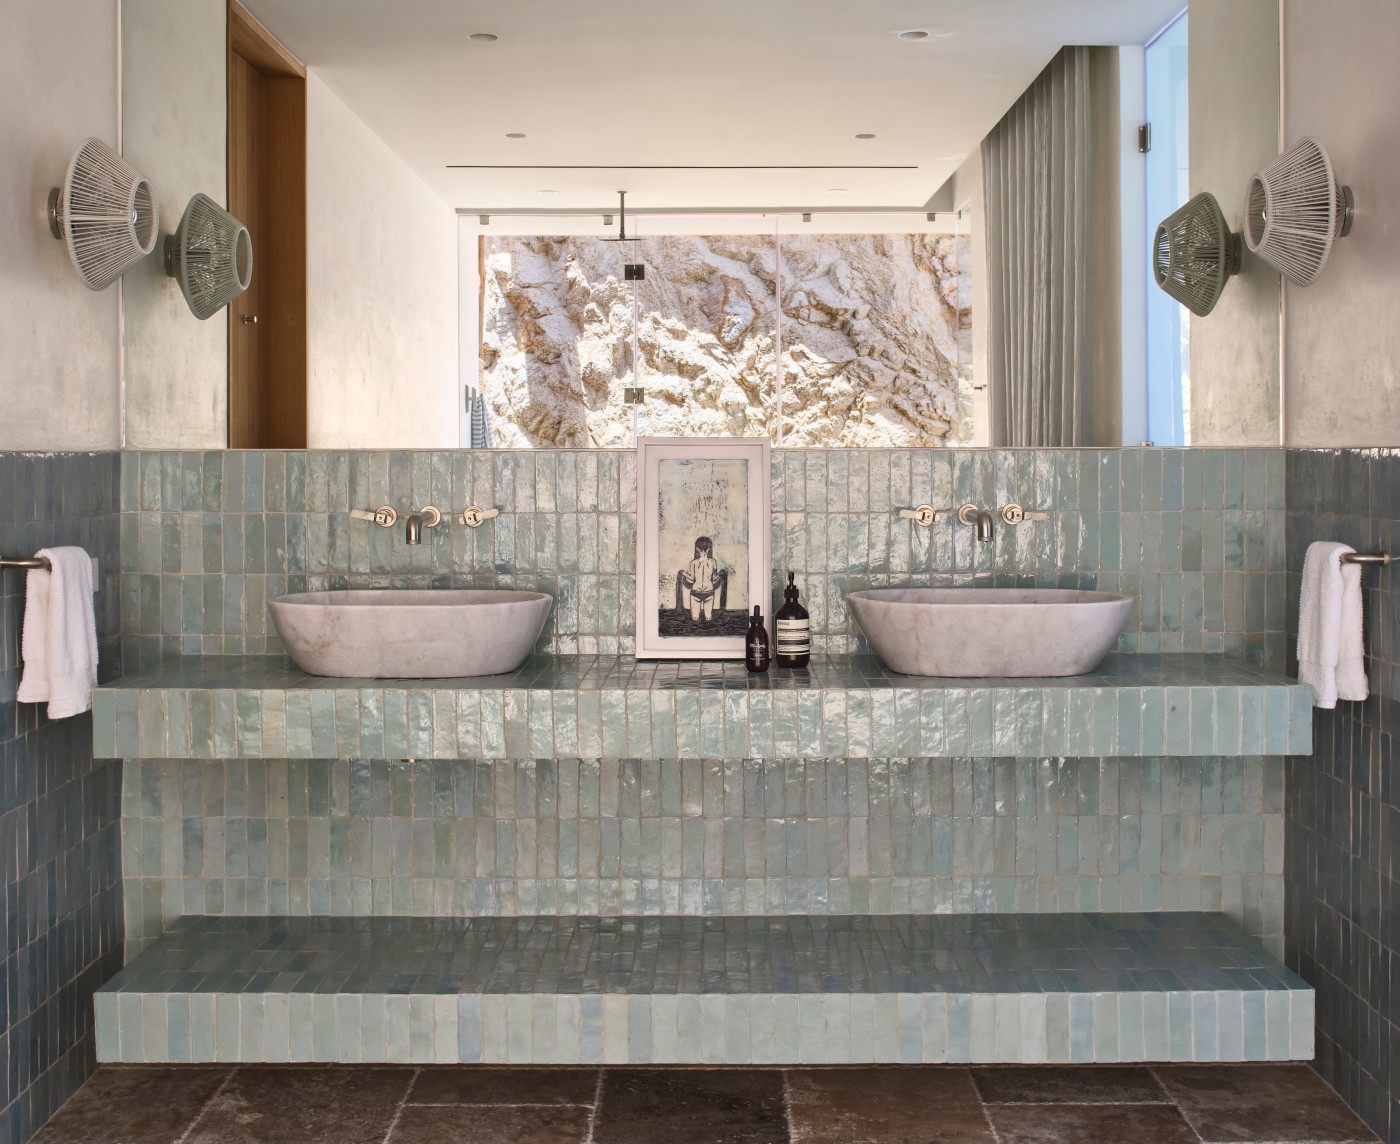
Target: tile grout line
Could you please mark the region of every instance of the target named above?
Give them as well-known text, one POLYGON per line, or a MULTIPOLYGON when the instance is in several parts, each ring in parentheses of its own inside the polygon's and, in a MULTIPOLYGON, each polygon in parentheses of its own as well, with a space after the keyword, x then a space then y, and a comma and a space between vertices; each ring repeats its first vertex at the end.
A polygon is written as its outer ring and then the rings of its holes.
POLYGON ((1147 1067, 1147 1072, 1158 1085, 1171 1102, 1171 1106, 1186 1125, 1192 1134, 1201 1144, 1205 1144, 1204 1138, 1191 1120, 1186 1116, 1177 1099, 1167 1087, 1158 1074, 1156 1065, 1149 1063, 1147 1067))
POLYGON ((1124 1100, 1120 1101, 1063 1100, 1020 1101, 983 1101, 987 1106, 1017 1108, 1086 1107, 1176 1107, 1175 1101, 1169 1100, 1145 1101, 1124 1100))
POLYGON ((787 1130, 788 1144, 798 1144, 798 1139, 795 1133, 795 1127, 793 1123, 792 1114, 791 1096, 789 1084, 789 1072, 788 1068, 783 1068, 780 1073, 782 1086, 784 1113, 787 1130))
POLYGON ((396 1107, 381 1144, 389 1144, 404 1109, 422 1071, 422 1068, 415 1068, 403 1095, 396 1107))
POLYGON ((185 1144, 199 1123, 213 1104, 229 1086, 238 1069, 237 1067, 230 1067, 226 1076, 214 1092, 202 1106, 181 1135, 176 1139, 175 1144, 185 1144))
POLYGON ((582 1144, 594 1144, 595 1131, 600 1111, 603 1086, 606 1073, 606 1068, 599 1067, 599 1074, 595 1089, 593 1102, 587 1124, 587 1128, 582 1144))
POLYGON ((974 1074, 969 1067, 969 1078, 972 1084, 973 1090, 983 1115, 994 1144, 1001 1144, 1001 1138, 995 1126, 988 1103, 983 1099, 974 1074))
POLYGON ((493 1108, 516 1109, 552 1108, 592 1108, 592 1104, 572 1101, 551 1102, 427 1102, 413 1101, 410 1105, 415 1108, 493 1108))

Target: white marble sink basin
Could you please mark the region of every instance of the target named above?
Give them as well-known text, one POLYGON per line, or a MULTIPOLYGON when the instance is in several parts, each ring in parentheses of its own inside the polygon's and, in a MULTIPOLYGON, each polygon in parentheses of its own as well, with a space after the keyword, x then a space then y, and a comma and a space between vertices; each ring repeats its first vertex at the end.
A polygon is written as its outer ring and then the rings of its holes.
POLYGON ((1133 605, 1130 597, 1100 592, 1058 589, 982 588, 905 588, 857 592, 846 597, 856 619, 881 661, 894 672, 917 676, 970 677, 1054 677, 1091 673, 1116 643, 1133 605))
POLYGON ((323 676, 358 678, 448 678, 499 674, 513 671, 523 663, 541 632, 553 602, 549 595, 534 592, 489 590, 346 590, 286 595, 270 603, 274 623, 293 660, 306 673, 323 676))

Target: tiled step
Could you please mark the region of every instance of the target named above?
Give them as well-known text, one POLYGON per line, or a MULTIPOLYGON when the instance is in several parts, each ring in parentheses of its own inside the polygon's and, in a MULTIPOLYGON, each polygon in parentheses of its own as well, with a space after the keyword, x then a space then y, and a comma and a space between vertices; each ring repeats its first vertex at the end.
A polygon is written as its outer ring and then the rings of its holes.
POLYGON ((96 994, 98 1057, 105 1062, 317 1062, 712 1063, 1229 1061, 1311 1059, 1314 992, 1223 915, 1198 913, 708 918, 185 918, 96 994))

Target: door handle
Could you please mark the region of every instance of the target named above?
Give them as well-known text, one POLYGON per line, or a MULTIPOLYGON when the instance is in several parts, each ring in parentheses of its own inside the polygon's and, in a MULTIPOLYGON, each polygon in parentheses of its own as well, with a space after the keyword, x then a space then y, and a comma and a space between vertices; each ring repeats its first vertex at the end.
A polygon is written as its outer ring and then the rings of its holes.
POLYGON ((255 315, 243 315, 241 318, 242 323, 249 325, 254 325, 258 323, 258 317, 255 315))

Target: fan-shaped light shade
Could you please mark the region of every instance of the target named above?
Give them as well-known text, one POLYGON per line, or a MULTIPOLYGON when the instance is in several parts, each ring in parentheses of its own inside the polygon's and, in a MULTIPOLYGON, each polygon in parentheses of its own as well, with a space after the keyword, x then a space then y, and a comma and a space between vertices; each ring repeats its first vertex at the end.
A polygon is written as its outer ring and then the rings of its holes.
POLYGON ((1246 205, 1246 241, 1250 250, 1298 286, 1311 286, 1327 262, 1336 239, 1349 233, 1352 214, 1351 190, 1338 182, 1328 154, 1316 140, 1306 137, 1250 179, 1246 205))
POLYGON ((1206 191, 1196 196, 1161 223, 1156 232, 1153 254, 1154 273, 1158 286, 1198 316, 1208 315, 1215 307, 1230 276, 1239 271, 1241 237, 1231 232, 1215 197, 1206 191))
POLYGON ((249 288, 253 267, 253 251, 250 234, 243 224, 205 195, 197 194, 190 199, 176 233, 165 240, 165 264, 167 274, 176 279, 191 310, 198 319, 205 320, 249 288))
POLYGON ((159 230, 159 206, 149 181, 101 140, 89 138, 74 152, 62 185, 49 193, 50 228, 55 237, 63 239, 82 282, 92 290, 103 290, 153 250, 159 230))

